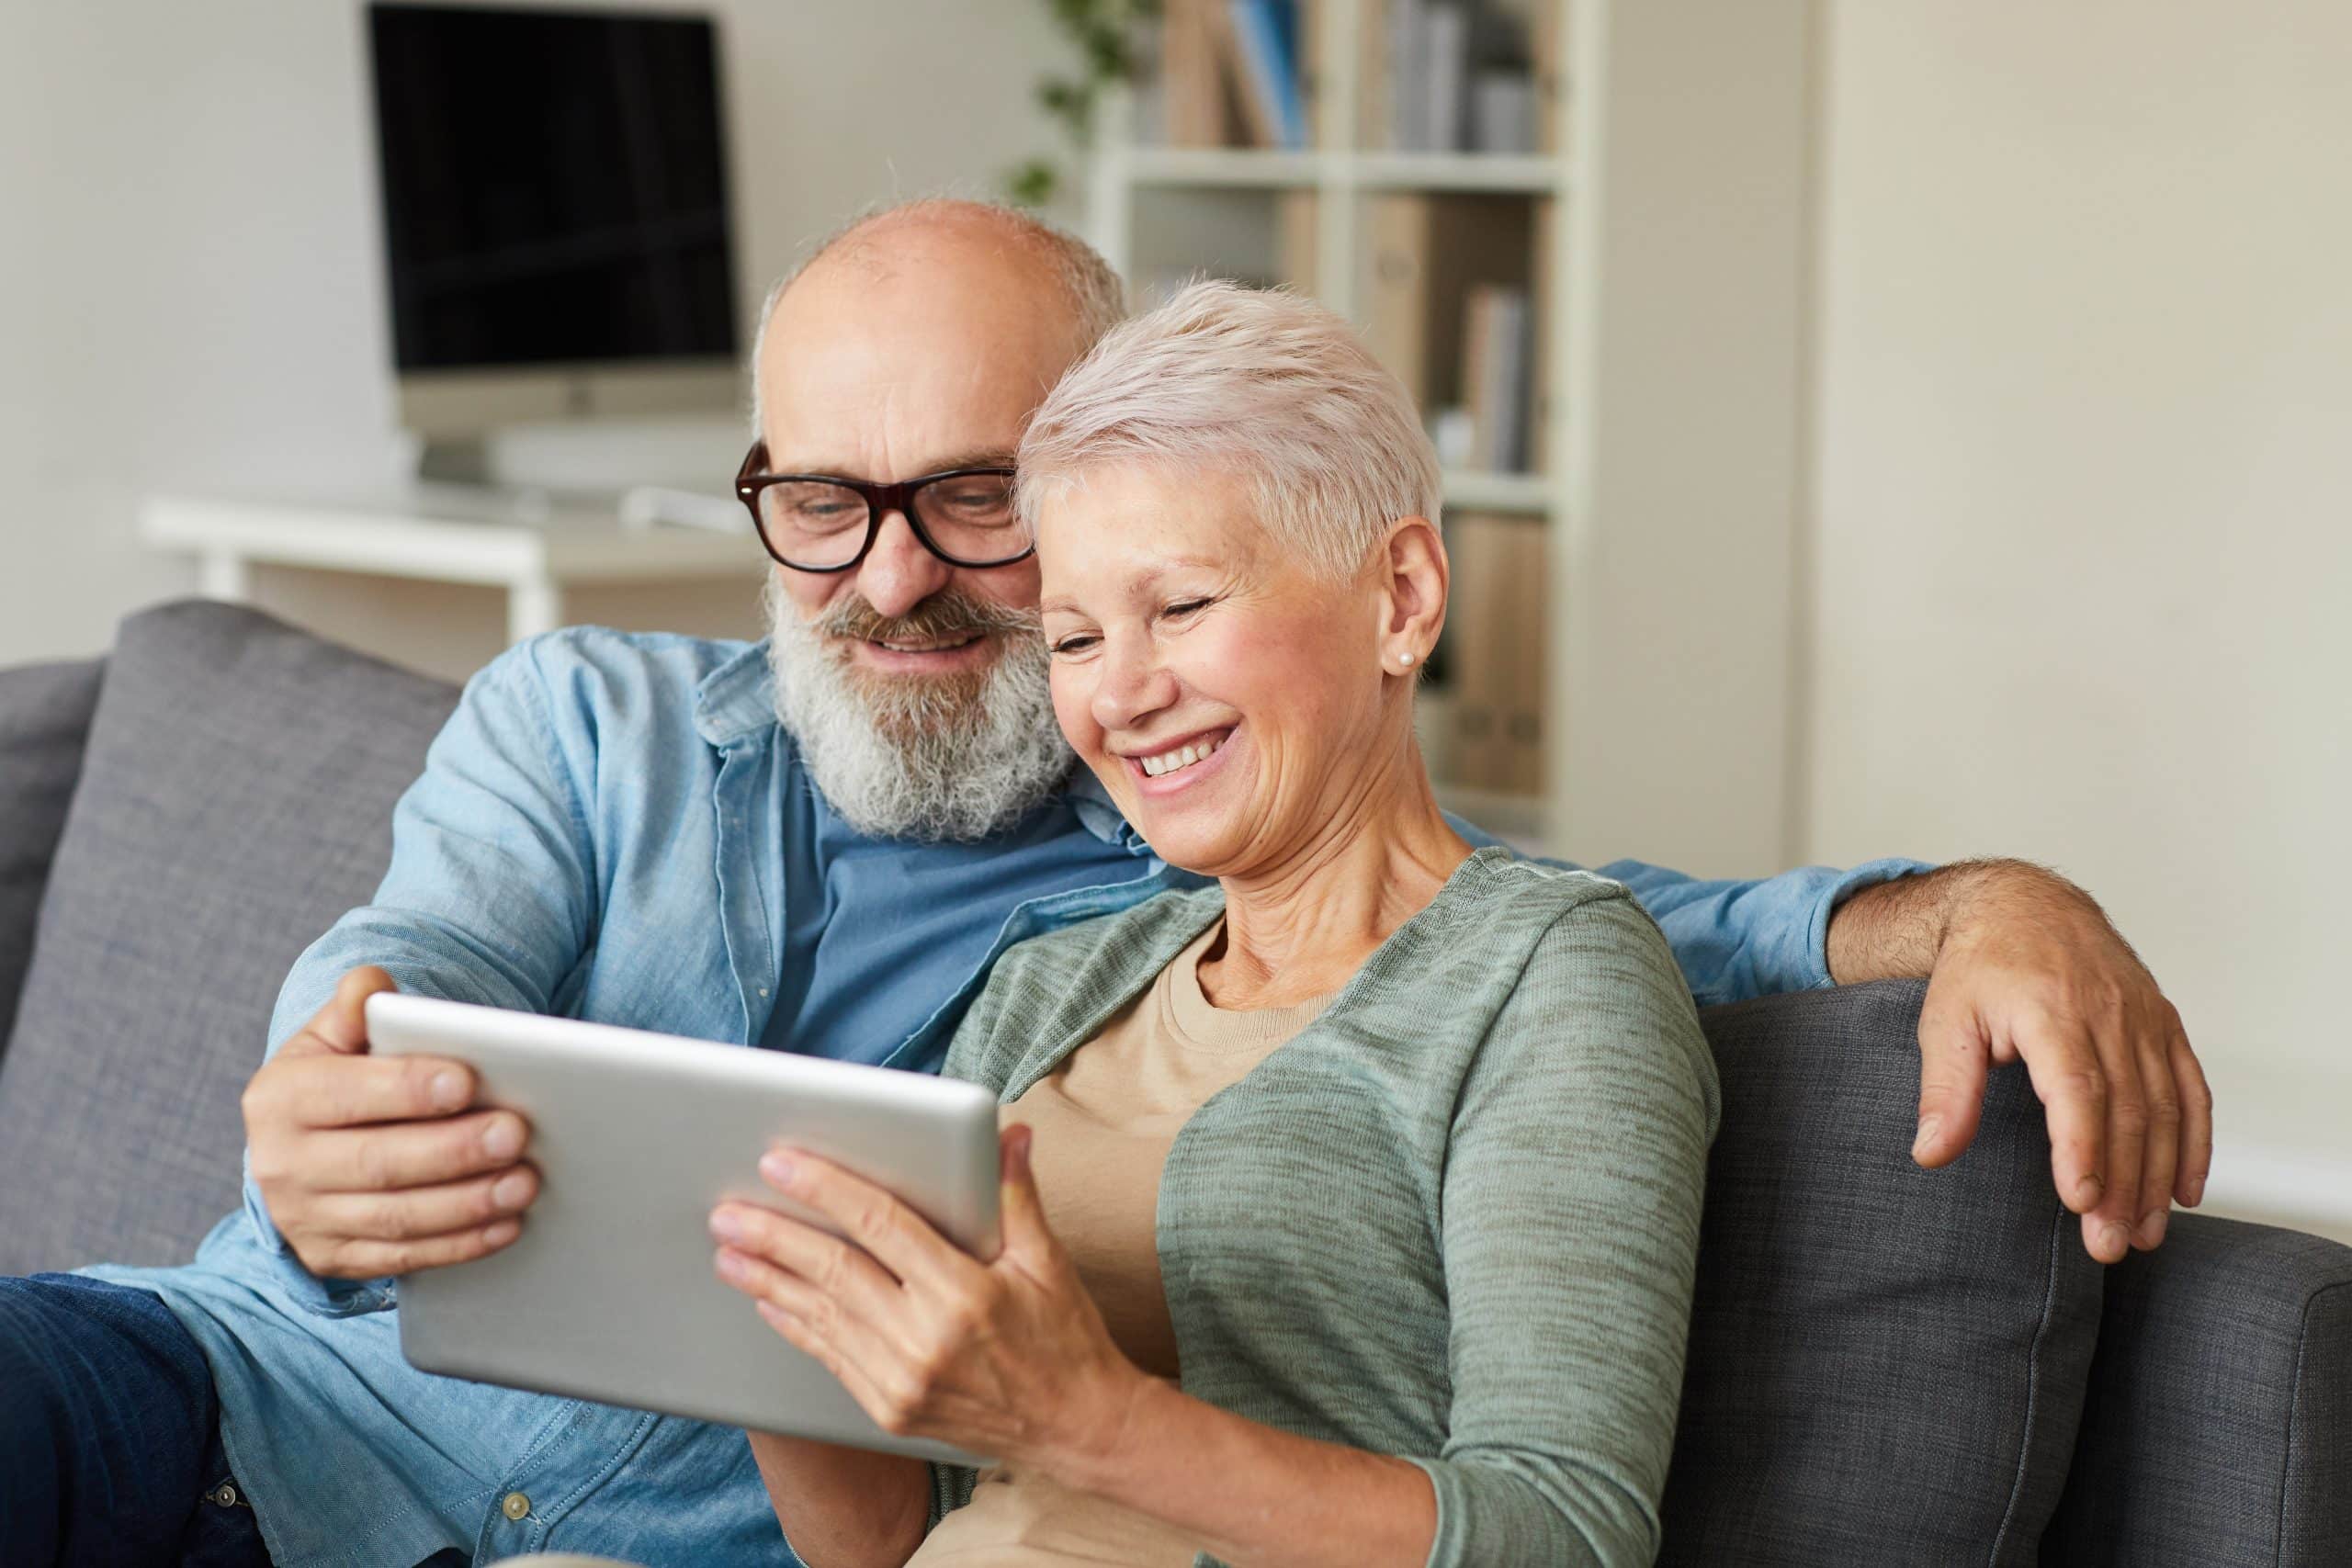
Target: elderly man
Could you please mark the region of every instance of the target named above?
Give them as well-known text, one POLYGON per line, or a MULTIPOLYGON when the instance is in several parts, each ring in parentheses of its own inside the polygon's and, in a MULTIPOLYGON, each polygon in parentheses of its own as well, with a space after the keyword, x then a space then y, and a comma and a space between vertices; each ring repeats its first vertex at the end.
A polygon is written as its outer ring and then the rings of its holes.
MULTIPOLYGON (((390 1275, 475 1258, 514 1240, 536 1190, 524 1126, 508 1112, 471 1112, 462 1068, 368 1055, 360 1002, 383 987, 868 1062, 929 1067, 996 953, 1026 933, 1132 904, 1172 882, 1060 743, 1047 697, 1028 558, 983 558, 958 509, 990 504, 1028 415, 1052 383, 1120 314, 1118 282, 1085 246, 1022 217, 970 203, 922 202, 866 220, 828 244, 772 301, 756 359, 759 441, 744 468, 747 493, 819 482, 865 524, 837 547, 780 558, 770 589, 774 636, 760 647, 574 629, 521 645, 478 674, 396 815, 393 860, 374 902, 345 916, 297 962, 245 1100, 251 1175, 244 1211, 216 1227, 191 1267, 0 1281, 0 1509, 15 1562, 189 1561, 381 1565, 497 1558, 551 1547, 707 1564, 788 1561, 741 1432, 419 1374, 398 1353, 390 1275)), ((2087 897, 2047 874, 2000 862, 1932 871, 1890 861, 1842 874, 1806 869, 1760 883, 1703 884, 1631 863, 1610 867, 1657 917, 1702 1001, 1899 975, 1929 976, 1917 1158, 1940 1165, 1971 1140, 1988 1062, 2023 1057, 2050 1111, 2057 1186, 2101 1259, 2160 1242, 2169 1201, 2199 1198, 2211 1144, 2204 1084, 2172 1008, 2087 897)))

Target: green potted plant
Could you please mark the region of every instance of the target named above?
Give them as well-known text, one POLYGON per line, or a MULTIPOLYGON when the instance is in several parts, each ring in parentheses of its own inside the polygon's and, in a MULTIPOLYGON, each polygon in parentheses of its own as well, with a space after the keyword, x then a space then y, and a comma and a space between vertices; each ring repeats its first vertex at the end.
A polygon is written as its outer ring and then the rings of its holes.
MULTIPOLYGON (((1114 84, 1134 82, 1139 69, 1136 40, 1140 28, 1158 21, 1162 0, 1045 0, 1057 27, 1074 45, 1077 70, 1043 78, 1034 91, 1038 105, 1064 129, 1073 147, 1081 152, 1091 144, 1095 116, 1102 92, 1114 84)), ((1062 171, 1057 160, 1042 155, 1019 165, 1006 176, 1007 195, 1017 204, 1035 207, 1049 203, 1061 187, 1062 171)))

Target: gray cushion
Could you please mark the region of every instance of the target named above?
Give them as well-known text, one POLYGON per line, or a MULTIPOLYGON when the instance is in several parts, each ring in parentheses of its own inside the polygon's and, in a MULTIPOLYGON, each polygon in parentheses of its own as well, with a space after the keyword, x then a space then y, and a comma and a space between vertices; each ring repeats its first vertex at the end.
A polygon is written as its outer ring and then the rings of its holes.
POLYGON ((2053 1190, 2043 1116, 2021 1068, 1995 1072, 1977 1142, 1957 1165, 1927 1173, 1909 1161, 1919 1073, 1916 1025, 1924 986, 1906 981, 1770 998, 1702 1013, 1723 1078, 1724 1124, 1712 1154, 1688 1377, 1666 1504, 1664 1563, 1821 1564, 2030 1564, 2065 1481, 2101 1308, 2101 1277, 2053 1190))
POLYGON ((2190 1214, 2176 1214, 2161 1249, 2133 1256, 2109 1272, 2107 1306, 2074 1475, 2044 1544, 2048 1561, 2089 1568, 2339 1568, 2352 1562, 2352 1247, 2299 1233, 2190 1214))
POLYGON ((84 748, 104 668, 100 660, 0 669, 0 1056, 4 1056, 33 943, 36 917, 83 758, 84 748))
POLYGON ((91 726, 85 766, 55 857, 10 1053, 0 1067, 0 1274, 106 1261, 175 1262, 238 1198, 241 1088, 261 1059, 274 998, 294 957, 346 909, 368 899, 390 855, 390 812, 456 699, 454 689, 328 644, 250 610, 185 601, 124 621, 91 726))

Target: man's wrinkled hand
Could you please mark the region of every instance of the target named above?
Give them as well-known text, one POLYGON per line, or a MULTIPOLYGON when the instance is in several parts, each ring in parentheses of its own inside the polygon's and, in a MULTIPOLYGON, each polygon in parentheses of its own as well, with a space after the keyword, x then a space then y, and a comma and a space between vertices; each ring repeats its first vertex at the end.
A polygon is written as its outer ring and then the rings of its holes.
POLYGON ((1923 1071, 1915 1159, 1936 1168, 1957 1158, 1975 1135, 1990 1065, 2022 1060, 2048 1115, 2053 1176, 2061 1200, 2082 1217, 2083 1244, 2101 1262, 2118 1262, 2133 1247, 2151 1249, 2163 1240, 2171 1202, 2200 1202, 2211 1157, 2211 1095, 2177 1010, 2093 899, 2060 876, 2020 863, 2000 862, 1968 867, 1949 896, 1919 1028, 1923 1071))
POLYGON ((469 1261, 509 1246, 519 1234, 521 1214, 537 1193, 537 1174, 521 1159, 529 1131, 522 1118, 509 1111, 469 1111, 475 1089, 471 1072, 460 1063, 432 1057, 376 1057, 368 1054, 364 1006, 368 995, 396 988, 387 972, 369 965, 345 974, 333 998, 254 1075, 242 1098, 251 1171, 274 1224, 305 1267, 322 1278, 367 1279, 469 1261))

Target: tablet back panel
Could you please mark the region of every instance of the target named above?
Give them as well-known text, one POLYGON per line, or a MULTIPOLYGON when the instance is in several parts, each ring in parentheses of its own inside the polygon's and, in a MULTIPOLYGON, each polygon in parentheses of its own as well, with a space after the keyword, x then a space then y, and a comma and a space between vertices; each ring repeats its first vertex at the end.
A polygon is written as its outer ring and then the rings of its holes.
POLYGON ((428 1054, 467 1062, 478 1072, 477 1105, 516 1109, 532 1125, 526 1156, 540 1169, 541 1188, 514 1245, 480 1261, 404 1276, 400 1282, 400 1337, 408 1360, 429 1371, 717 1422, 969 1464, 975 1455, 881 1433, 834 1378, 769 1328, 743 1295, 717 1280, 707 1215, 722 1198, 796 1212, 757 1176, 757 1158, 777 1142, 808 1149, 891 1189, 967 1251, 987 1258, 998 1250, 998 1124, 995 1097, 968 1082, 383 992, 367 1002, 371 1048, 379 1055, 428 1054))

